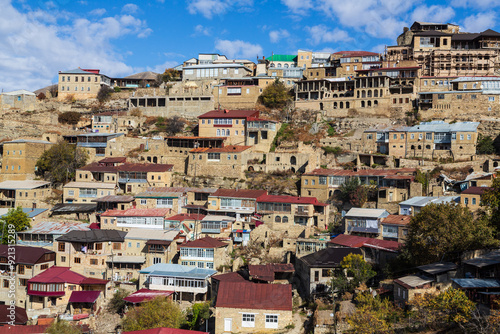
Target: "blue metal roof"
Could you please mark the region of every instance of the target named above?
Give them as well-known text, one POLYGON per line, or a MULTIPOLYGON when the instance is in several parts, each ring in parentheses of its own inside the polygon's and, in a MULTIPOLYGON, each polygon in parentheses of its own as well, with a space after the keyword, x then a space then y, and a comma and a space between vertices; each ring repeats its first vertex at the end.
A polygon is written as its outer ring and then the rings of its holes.
POLYGON ((144 269, 139 272, 153 276, 164 276, 171 277, 184 278, 205 279, 217 273, 217 271, 209 269, 205 269, 187 266, 176 264, 171 264, 159 263, 144 269))
POLYGON ((458 203, 460 196, 444 196, 440 197, 426 196, 417 196, 409 199, 405 201, 399 203, 399 205, 406 205, 411 206, 422 207, 427 205, 431 203, 437 204, 448 203, 454 203, 452 202, 458 203))
POLYGON ((460 131, 465 132, 463 131, 470 132, 477 132, 477 129, 480 123, 478 122, 459 122, 451 124, 447 123, 443 121, 432 121, 430 122, 423 122, 418 125, 411 127, 406 131, 411 132, 456 132, 460 131))
POLYGON ((467 279, 464 278, 460 279, 453 279, 451 280, 462 288, 500 288, 500 280, 496 279, 467 279))

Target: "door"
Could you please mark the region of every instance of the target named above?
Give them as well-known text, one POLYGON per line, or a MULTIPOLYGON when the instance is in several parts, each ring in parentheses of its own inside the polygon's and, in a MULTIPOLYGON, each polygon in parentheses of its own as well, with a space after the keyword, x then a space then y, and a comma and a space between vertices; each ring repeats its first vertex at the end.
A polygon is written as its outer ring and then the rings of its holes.
POLYGON ((224 321, 224 331, 227 332, 231 332, 232 330, 232 318, 225 318, 224 321))

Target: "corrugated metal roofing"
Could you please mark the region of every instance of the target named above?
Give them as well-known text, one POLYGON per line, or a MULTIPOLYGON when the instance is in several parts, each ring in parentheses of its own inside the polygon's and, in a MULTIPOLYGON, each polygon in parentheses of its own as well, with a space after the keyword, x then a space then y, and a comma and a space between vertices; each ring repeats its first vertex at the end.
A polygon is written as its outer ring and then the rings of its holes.
POLYGON ((319 202, 316 197, 302 197, 282 195, 263 195, 265 196, 260 196, 257 201, 258 202, 275 203, 281 203, 302 204, 325 205, 325 204, 319 202))
POLYGON ((168 208, 157 208, 143 209, 131 208, 124 210, 108 210, 101 214, 101 217, 164 217, 168 215, 172 210, 168 208))
POLYGON ((107 263, 134 263, 141 264, 145 263, 146 259, 145 256, 132 256, 127 255, 123 256, 114 256, 106 260, 107 263))
POLYGON ((476 267, 480 268, 492 265, 499 264, 500 262, 500 250, 496 250, 482 256, 467 260, 464 260, 463 263, 476 267))
POLYGON ((459 132, 457 131, 466 132, 477 132, 477 129, 480 123, 478 122, 459 122, 451 124, 440 121, 433 121, 429 122, 423 122, 408 129, 408 132, 459 132))
POLYGON ((409 199, 405 201, 399 203, 399 205, 405 205, 419 207, 423 207, 427 205, 432 203, 436 204, 451 203, 458 203, 460 199, 460 196, 443 196, 439 197, 427 196, 417 196, 409 199))
POLYGON ((134 240, 162 240, 171 241, 175 239, 175 237, 181 232, 177 229, 163 230, 154 229, 140 228, 131 228, 125 236, 125 240, 133 239, 134 240))
MULTIPOLYGON (((55 252, 39 247, 20 246, 16 245, 14 246, 15 250, 14 259, 16 264, 34 264, 38 262, 46 254, 50 254, 55 252)), ((7 258, 12 255, 9 251, 9 247, 13 247, 8 245, 0 245, 0 257, 7 258)))
POLYGON ((292 311, 292 289, 290 284, 262 284, 246 282, 232 282, 222 281, 219 286, 216 304, 216 308, 254 309, 261 310, 275 310, 292 311))
POLYGON ((239 282, 246 282, 246 281, 241 275, 236 272, 227 272, 229 273, 219 274, 212 276, 212 280, 222 281, 239 282))
POLYGON ((182 213, 180 214, 179 214, 169 217, 166 218, 167 221, 177 221, 182 222, 186 220, 201 220, 206 216, 202 214, 192 214, 182 213))
POLYGON ((434 281, 434 279, 415 275, 409 275, 394 280, 394 282, 399 284, 408 288, 416 288, 432 282, 434 281))
POLYGON ((420 270, 429 274, 434 275, 453 270, 457 269, 458 266, 454 263, 450 262, 436 262, 438 263, 434 263, 417 267, 420 270))
POLYGON ((61 74, 86 74, 84 75, 93 74, 97 74, 93 72, 86 71, 80 68, 77 68, 77 69, 62 71, 58 72, 61 74))
POLYGON ((186 66, 182 68, 183 70, 188 69, 192 69, 211 68, 243 68, 251 72, 251 70, 244 66, 245 65, 235 63, 233 64, 213 64, 210 63, 206 64, 202 64, 186 66))
POLYGON ((34 282, 41 283, 65 283, 80 284, 86 277, 82 275, 75 272, 71 271, 69 267, 64 267, 54 266, 49 268, 37 275, 27 281, 30 283, 34 282))
POLYGON ((27 139, 18 139, 14 140, 1 143, 0 145, 9 144, 22 143, 26 143, 43 144, 55 144, 48 141, 39 140, 27 139))
POLYGON ((338 267, 346 255, 353 254, 362 255, 362 251, 357 247, 347 248, 343 248, 329 247, 305 256, 300 259, 311 268, 333 268, 338 267))
POLYGON ((69 303, 95 303, 100 294, 100 291, 72 291, 70 298, 68 302, 69 303))
POLYGON ((0 182, 0 189, 12 190, 21 189, 34 189, 45 186, 50 185, 50 182, 42 181, 29 180, 26 180, 22 181, 6 181, 0 182))
POLYGON ((51 234, 62 235, 74 230, 86 231, 90 230, 89 224, 85 223, 75 222, 61 222, 43 221, 38 223, 32 228, 28 230, 22 232, 22 233, 43 234, 51 234))
POLYGON ((133 201, 134 201, 134 196, 126 195, 110 195, 102 197, 95 199, 93 199, 92 202, 100 202, 119 203, 129 203, 133 201))
MULTIPOLYGON (((14 319, 11 319, 11 318, 7 316, 11 314, 10 305, 7 305, 3 304, 5 305, 0 305, 0 324, 6 324, 13 321, 14 320, 14 324, 19 325, 24 325, 27 323, 28 319, 27 313, 25 308, 17 307, 19 306, 14 306, 14 319)), ((9 329, 4 333, 10 333, 9 329)), ((5 326, 0 328, 5 329, 5 326)))
POLYGON ((107 241, 116 242, 123 242, 127 232, 115 230, 98 229, 100 230, 78 231, 71 231, 64 235, 56 239, 57 241, 72 242, 86 243, 101 242, 109 242, 107 241))
POLYGON ((383 209, 360 208, 359 208, 351 208, 344 217, 358 217, 377 218, 381 218, 386 217, 390 214, 387 210, 383 209))
POLYGON ((477 77, 471 76, 473 77, 459 77, 453 80, 450 81, 453 82, 464 82, 483 81, 500 81, 500 77, 496 76, 483 76, 477 77))
POLYGON ((147 274, 154 276, 179 277, 177 278, 189 278, 206 279, 218 272, 210 269, 204 269, 195 267, 185 266, 177 264, 158 263, 152 266, 146 268, 140 271, 140 273, 147 274))
POLYGON ((34 93, 27 90, 21 89, 20 90, 16 90, 14 91, 1 93, 0 95, 26 95, 35 96, 35 94, 34 93))
MULTIPOLYGON (((151 300, 157 297, 167 297, 173 294, 175 292, 174 291, 152 290, 147 289, 143 288, 135 292, 124 298, 122 299, 126 301, 134 304, 139 303, 146 301, 151 300)), ((123 332, 126 333, 134 333, 132 332, 123 332)))
POLYGON ((341 234, 336 237, 329 242, 331 243, 347 247, 352 247, 356 248, 365 247, 370 248, 379 249, 392 252, 396 252, 400 249, 401 244, 395 241, 384 240, 365 237, 351 235, 345 234, 341 234))
POLYGON ((466 279, 463 278, 459 279, 452 279, 452 281, 462 288, 464 289, 473 288, 471 289, 480 288, 500 288, 500 280, 496 279, 466 279))
POLYGON ((115 189, 116 185, 116 184, 112 183, 98 182, 70 182, 65 185, 64 184, 64 188, 83 188, 102 189, 115 189))
POLYGON ((409 224, 411 220, 411 216, 405 215, 389 215, 382 220, 381 224, 384 225, 405 225, 409 224))
POLYGON ((179 248, 217 248, 226 247, 229 245, 228 244, 208 236, 203 238, 202 238, 188 242, 179 246, 179 248))
POLYGON ((80 213, 91 213, 96 211, 97 209, 97 204, 75 203, 59 203, 54 206, 51 210, 54 214, 80 213))
MULTIPOLYGON (((29 218, 33 218, 42 213, 48 210, 49 209, 45 209, 35 208, 36 209, 30 208, 22 208, 23 212, 27 214, 29 218)), ((8 214, 8 211, 13 208, 0 208, 0 218, 1 218, 8 214)))
POLYGON ((254 279, 262 280, 270 282, 274 281, 275 277, 275 273, 292 273, 296 271, 292 263, 270 263, 265 265, 248 265, 249 275, 254 279))

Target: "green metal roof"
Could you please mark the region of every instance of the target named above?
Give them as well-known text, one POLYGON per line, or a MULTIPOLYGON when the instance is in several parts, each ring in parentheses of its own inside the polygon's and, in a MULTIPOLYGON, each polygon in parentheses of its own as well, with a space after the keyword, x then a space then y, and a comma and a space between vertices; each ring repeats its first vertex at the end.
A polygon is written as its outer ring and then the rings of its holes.
POLYGON ((297 60, 297 56, 295 55, 273 55, 271 56, 266 58, 266 60, 273 61, 281 61, 296 62, 297 60))

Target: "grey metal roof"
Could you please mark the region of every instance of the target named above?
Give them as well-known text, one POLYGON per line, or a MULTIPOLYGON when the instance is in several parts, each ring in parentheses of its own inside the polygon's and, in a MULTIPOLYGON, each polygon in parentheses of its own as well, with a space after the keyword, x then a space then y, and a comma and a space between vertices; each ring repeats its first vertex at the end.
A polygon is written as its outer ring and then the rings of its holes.
POLYGON ((417 196, 409 199, 405 201, 399 203, 399 205, 405 205, 419 207, 423 207, 431 203, 437 204, 446 203, 454 203, 452 202, 458 203, 460 196, 444 196, 440 197, 426 196, 417 196))
POLYGON ((13 143, 31 143, 48 144, 55 144, 48 141, 41 140, 25 139, 18 139, 14 140, 1 143, 0 145, 8 144, 13 143))
POLYGON ((138 272, 144 274, 148 274, 151 276, 161 276, 182 278, 205 279, 213 275, 218 272, 215 270, 207 269, 185 266, 177 264, 171 264, 159 263, 144 269, 138 272))
POLYGON ((463 261, 466 264, 476 267, 480 268, 500 263, 500 250, 496 250, 482 256, 467 260, 463 261))
POLYGON ((396 279, 399 281, 413 288, 429 283, 433 282, 434 280, 435 279, 414 275, 408 275, 410 276, 406 276, 396 279))
POLYGON ((500 288, 500 280, 496 279, 467 279, 461 278, 463 279, 452 279, 452 281, 462 288, 500 288))
POLYGON ((86 75, 90 74, 101 75, 91 72, 85 71, 80 68, 77 68, 77 69, 62 71, 58 72, 61 74, 86 74, 86 75))
POLYGON ((26 95, 35 96, 35 94, 34 93, 27 90, 21 89, 20 90, 16 90, 14 91, 1 93, 0 95, 26 95))
POLYGON ((29 180, 25 180, 23 181, 8 181, 0 182, 0 189, 12 190, 21 189, 34 189, 50 185, 50 182, 42 181, 29 180))
POLYGON ((455 132, 460 131, 477 132, 477 129, 480 123, 478 122, 459 122, 451 124, 447 123, 443 121, 433 121, 429 122, 423 122, 408 129, 408 132, 455 132))
POLYGON ((420 270, 426 273, 433 275, 457 269, 457 265, 453 263, 449 262, 436 262, 438 263, 434 263, 417 267, 420 270))
POLYGON ((359 217, 376 218, 380 218, 389 215, 389 211, 388 213, 387 210, 383 209, 360 208, 359 208, 351 208, 344 217, 359 217))
MULTIPOLYGON (((22 211, 28 215, 28 218, 32 218, 48 210, 49 209, 45 209, 37 208, 39 209, 27 208, 23 208, 22 211)), ((0 208, 0 218, 1 218, 9 213, 7 212, 12 208, 0 208)))
POLYGON ((208 63, 210 64, 206 64, 192 65, 183 67, 183 70, 188 69, 210 68, 244 68, 249 71, 252 71, 243 65, 235 63, 229 64, 212 64, 208 63))
POLYGON ((65 234, 73 230, 87 231, 91 229, 88 228, 89 224, 84 223, 68 222, 60 222, 45 221, 38 223, 32 228, 28 230, 22 232, 22 233, 41 234, 51 234, 60 235, 65 234))
POLYGON ((126 203, 131 202, 134 200, 134 196, 126 195, 110 195, 102 197, 95 199, 93 199, 92 202, 100 202, 119 203, 126 203))
POLYGON ((500 77, 461 77, 451 80, 451 82, 465 82, 484 81, 500 81, 500 77))
POLYGON ((302 261, 310 268, 332 268, 339 267, 341 262, 344 258, 346 256, 350 254, 355 254, 362 255, 362 250, 359 248, 328 247, 328 248, 320 250, 311 254, 305 256, 300 259, 302 261))
POLYGON ((77 137, 115 137, 123 136, 125 134, 123 133, 86 133, 84 134, 78 134, 77 137))
POLYGON ((109 242, 107 241, 116 242, 123 242, 127 232, 115 230, 97 229, 86 231, 71 231, 64 235, 56 239, 57 241, 72 242, 88 243, 97 242, 109 242))
POLYGON ((83 188, 102 189, 115 189, 116 185, 114 183, 98 182, 70 182, 65 185, 64 184, 64 188, 83 188))
POLYGON ((125 237, 125 239, 142 240, 163 240, 172 241, 180 233, 179 229, 160 230, 156 229, 138 228, 131 228, 125 237))
POLYGON ((89 213, 93 212, 97 210, 97 204, 95 203, 88 204, 84 203, 59 203, 54 206, 51 210, 54 214, 80 213, 89 213))
POLYGON ((113 256, 113 257, 106 260, 106 262, 111 263, 137 263, 141 264, 145 263, 146 259, 145 256, 113 256))

